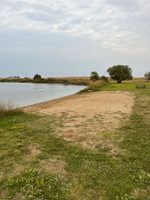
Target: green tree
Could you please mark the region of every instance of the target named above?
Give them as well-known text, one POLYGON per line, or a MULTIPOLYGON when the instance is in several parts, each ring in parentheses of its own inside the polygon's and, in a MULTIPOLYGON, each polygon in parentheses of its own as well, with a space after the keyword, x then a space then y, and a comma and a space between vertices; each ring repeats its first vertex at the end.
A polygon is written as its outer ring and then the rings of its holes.
POLYGON ((95 71, 93 71, 92 73, 91 71, 90 80, 94 81, 99 80, 99 76, 97 72, 95 71))
POLYGON ((41 75, 37 74, 35 74, 33 78, 33 80, 40 79, 41 79, 41 75))
POLYGON ((148 83, 150 79, 150 72, 146 72, 148 73, 144 73, 146 74, 144 75, 148 83))
POLYGON ((117 80, 117 83, 120 83, 124 80, 132 80, 132 72, 131 68, 130 68, 126 65, 117 65, 109 68, 108 69, 107 71, 112 79, 117 80))

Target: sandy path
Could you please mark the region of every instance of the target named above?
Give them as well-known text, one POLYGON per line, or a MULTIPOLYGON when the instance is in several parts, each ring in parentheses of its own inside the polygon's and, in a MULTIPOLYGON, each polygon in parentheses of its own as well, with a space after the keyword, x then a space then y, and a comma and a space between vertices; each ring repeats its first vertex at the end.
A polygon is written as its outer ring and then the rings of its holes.
POLYGON ((23 108, 24 112, 37 112, 43 115, 49 115, 62 116, 63 127, 58 127, 57 132, 58 135, 64 137, 65 139, 82 143, 82 145, 87 146, 92 146, 97 144, 97 140, 101 138, 103 132, 111 132, 115 130, 115 129, 119 127, 120 121, 127 120, 130 113, 131 113, 134 102, 134 97, 131 92, 111 91, 100 91, 102 92, 97 92, 82 94, 77 94, 51 101, 30 106, 23 108))

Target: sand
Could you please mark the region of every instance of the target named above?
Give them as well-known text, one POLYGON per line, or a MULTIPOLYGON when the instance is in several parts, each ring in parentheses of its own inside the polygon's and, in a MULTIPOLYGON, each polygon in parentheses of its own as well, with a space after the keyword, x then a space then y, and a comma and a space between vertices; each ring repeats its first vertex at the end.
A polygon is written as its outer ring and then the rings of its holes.
POLYGON ((87 147, 95 148, 96 145, 99 144, 101 139, 104 132, 110 133, 112 132, 121 126, 122 122, 127 121, 132 111, 132 107, 134 104, 134 96, 131 92, 115 91, 102 91, 98 92, 94 92, 82 94, 77 94, 50 101, 41 103, 35 105, 29 106, 22 108, 24 112, 34 113, 38 113, 42 115, 53 115, 61 117, 62 122, 63 126, 58 127, 56 133, 60 136, 67 140, 82 144, 82 146, 87 147))

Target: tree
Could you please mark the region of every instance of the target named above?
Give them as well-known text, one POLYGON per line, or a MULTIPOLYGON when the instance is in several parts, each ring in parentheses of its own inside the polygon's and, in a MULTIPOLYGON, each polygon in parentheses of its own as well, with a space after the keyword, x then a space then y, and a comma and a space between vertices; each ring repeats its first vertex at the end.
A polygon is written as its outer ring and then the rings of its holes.
POLYGON ((33 78, 34 80, 39 79, 41 79, 41 76, 39 74, 35 74, 33 78))
POLYGON ((107 71, 112 79, 117 80, 117 83, 121 83, 123 79, 124 80, 132 80, 132 72, 131 68, 130 68, 126 65, 117 65, 109 68, 108 69, 107 71))
POLYGON ((148 83, 150 79, 150 72, 146 72, 148 73, 144 73, 146 74, 144 75, 148 83))
POLYGON ((90 80, 94 81, 99 80, 99 76, 97 72, 95 71, 93 71, 92 73, 91 71, 90 80))

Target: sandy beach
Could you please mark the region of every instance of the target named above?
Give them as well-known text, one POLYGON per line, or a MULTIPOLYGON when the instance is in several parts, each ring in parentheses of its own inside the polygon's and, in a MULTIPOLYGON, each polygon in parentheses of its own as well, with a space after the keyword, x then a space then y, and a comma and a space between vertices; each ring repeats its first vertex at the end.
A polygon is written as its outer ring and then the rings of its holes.
POLYGON ((114 112, 130 113, 132 105, 133 105, 133 96, 130 92, 114 91, 102 91, 98 92, 89 93, 81 94, 76 94, 44 102, 28 106, 23 107, 22 110, 25 112, 34 113, 38 112, 48 114, 59 114, 62 112, 66 112, 70 111, 75 112, 79 114, 86 114, 91 115, 102 112, 105 114, 108 110, 114 112))
POLYGON ((102 91, 98 92, 95 92, 83 94, 76 94, 61 98, 41 103, 29 106, 22 108, 23 112, 33 113, 37 113, 41 115, 53 115, 56 117, 60 117, 63 121, 63 126, 57 128, 57 135, 62 137, 66 140, 72 141, 76 143, 80 143, 83 147, 94 148, 100 142, 100 138, 106 133, 104 132, 111 133, 120 126, 122 121, 126 121, 131 113, 134 102, 134 97, 131 92, 113 91, 102 91))

